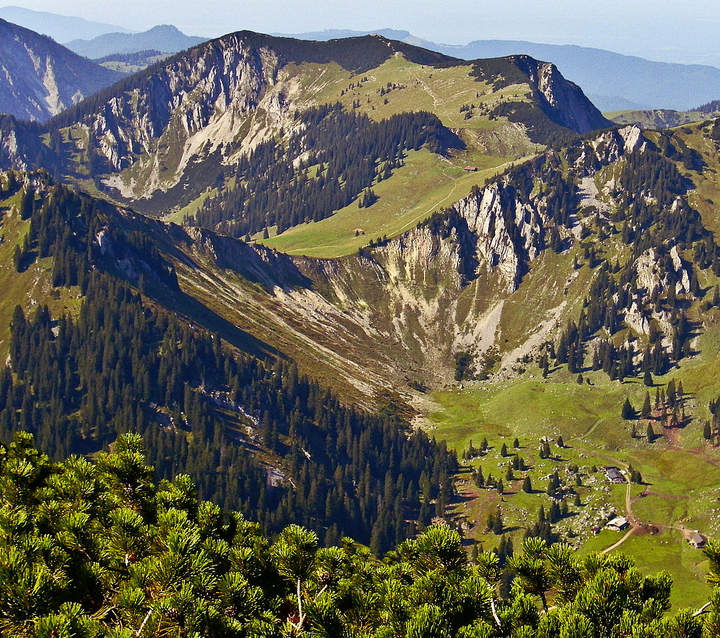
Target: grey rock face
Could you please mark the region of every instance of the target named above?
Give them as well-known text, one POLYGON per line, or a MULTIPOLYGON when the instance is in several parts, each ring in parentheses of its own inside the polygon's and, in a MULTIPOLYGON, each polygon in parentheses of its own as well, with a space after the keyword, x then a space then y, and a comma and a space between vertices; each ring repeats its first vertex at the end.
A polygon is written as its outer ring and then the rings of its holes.
POLYGON ((9 113, 20 119, 44 121, 86 97, 122 78, 122 74, 102 67, 70 51, 47 37, 0 19, 0 112, 9 113))

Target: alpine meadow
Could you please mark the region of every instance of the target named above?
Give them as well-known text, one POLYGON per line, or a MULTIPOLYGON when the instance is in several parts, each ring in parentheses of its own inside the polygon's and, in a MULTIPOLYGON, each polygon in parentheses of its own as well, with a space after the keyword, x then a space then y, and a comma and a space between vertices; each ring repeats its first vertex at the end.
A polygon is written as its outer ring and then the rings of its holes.
POLYGON ((138 30, 28 8, 0 8, 0 613, 0 635, 21 638, 717 638, 720 633, 720 98, 708 101, 716 68, 626 58, 596 49, 533 44, 558 62, 530 57, 519 40, 436 46, 405 31, 317 32, 294 38, 241 29, 213 39, 184 35, 158 8, 157 25, 138 30), (564 70, 596 79, 591 92, 631 107, 651 68, 661 72, 676 102, 652 102, 603 114, 564 70), (465 60, 458 54, 518 45, 516 54, 465 60), (618 72, 617 87, 599 85, 618 72))

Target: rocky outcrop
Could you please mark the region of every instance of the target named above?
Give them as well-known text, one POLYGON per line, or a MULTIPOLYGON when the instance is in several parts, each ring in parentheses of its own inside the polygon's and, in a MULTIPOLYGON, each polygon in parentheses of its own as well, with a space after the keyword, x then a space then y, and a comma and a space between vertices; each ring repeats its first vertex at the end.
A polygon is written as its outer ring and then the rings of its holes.
POLYGON ((640 127, 634 125, 616 129, 605 131, 590 139, 577 144, 579 151, 575 155, 573 167, 581 177, 591 176, 601 168, 615 162, 622 157, 628 154, 646 149, 648 143, 640 127))
POLYGON ((613 126, 592 103, 586 97, 580 87, 565 79, 554 64, 539 61, 524 55, 510 58, 529 76, 532 85, 542 98, 543 109, 550 119, 555 123, 580 133, 585 133, 594 130, 613 126))
POLYGON ((0 19, 0 112, 9 113, 22 120, 44 121, 99 90, 112 84, 122 78, 122 74, 112 71, 74 53, 47 37, 0 19))
MULTIPOLYGON (((443 216, 432 233, 430 223, 410 231, 376 251, 385 267, 409 280, 421 273, 426 276, 427 264, 439 262, 446 267, 445 280, 452 275, 457 285, 473 280, 482 273, 496 280, 507 293, 515 291, 531 263, 544 251, 546 231, 553 222, 548 218, 547 195, 542 193, 521 197, 512 184, 513 172, 481 188, 474 189, 471 194, 455 203, 450 212, 443 216)), ((626 127, 619 130, 607 131, 588 141, 579 142, 575 168, 578 174, 593 176, 597 170, 612 163, 627 154, 644 148, 647 143, 639 127, 626 127)), ((678 293, 689 290, 689 277, 686 269, 681 268, 676 247, 670 253, 676 268, 678 293)), ((644 260, 638 260, 640 267, 651 280, 651 272, 644 264, 654 262, 654 255, 644 260)))
MULTIPOLYGON (((266 88, 274 82, 278 67, 278 59, 271 51, 253 48, 240 39, 227 38, 198 49, 192 54, 177 56, 161 69, 153 72, 130 88, 109 98, 102 109, 84 116, 81 121, 99 151, 114 171, 120 171, 134 163, 138 156, 166 148, 186 155, 193 151, 212 152, 221 145, 232 142, 244 117, 258 106, 266 88)), ((183 157, 175 161, 181 166, 183 157)))
POLYGON ((674 286, 676 294, 690 293, 690 273, 679 254, 676 244, 670 250, 663 268, 659 262, 659 257, 654 249, 650 248, 637 258, 635 262, 635 269, 637 280, 637 287, 642 290, 648 295, 652 295, 656 291, 661 294, 667 291, 670 285, 674 286))
POLYGON ((547 220, 536 204, 520 202, 514 195, 513 191, 501 182, 492 184, 455 204, 455 209, 467 222, 469 230, 475 234, 476 240, 475 258, 479 267, 495 273, 504 282, 509 293, 515 290, 528 263, 537 257, 542 247, 544 227, 547 220))
MULTIPOLYGON (((652 247, 640 255, 636 260, 634 266, 636 277, 636 285, 642 299, 649 300, 655 293, 660 294, 667 293, 669 289, 674 289, 674 293, 678 295, 691 293, 691 266, 685 263, 679 253, 678 249, 675 244, 666 255, 660 257, 652 247)), ((651 322, 655 320, 665 334, 671 333, 670 313, 665 310, 658 310, 651 307, 644 309, 638 306, 637 302, 633 301, 632 305, 625 311, 624 320, 625 324, 638 334, 649 335, 651 322)))
POLYGON ((294 123, 294 107, 287 95, 298 89, 294 80, 281 72, 285 60, 269 46, 243 34, 233 34, 172 57, 161 66, 148 69, 53 122, 54 127, 74 125, 84 131, 80 138, 87 138, 104 167, 101 172, 110 174, 102 181, 115 195, 128 201, 146 200, 175 188, 179 195, 191 180, 192 187, 201 190, 222 175, 224 165, 239 153, 246 152, 284 127, 290 130, 294 123), (192 174, 193 167, 210 161, 201 185, 192 174))
POLYGON ((650 319, 641 311, 636 302, 633 302, 630 308, 625 312, 624 321, 626 325, 638 334, 649 334, 650 328, 650 319))

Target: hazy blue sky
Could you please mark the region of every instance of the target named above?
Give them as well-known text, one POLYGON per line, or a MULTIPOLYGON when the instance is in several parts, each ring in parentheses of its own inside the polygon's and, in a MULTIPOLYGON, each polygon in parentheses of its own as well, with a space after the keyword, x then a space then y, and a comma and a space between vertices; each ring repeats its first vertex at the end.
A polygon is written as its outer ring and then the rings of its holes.
POLYGON ((171 23, 192 35, 213 36, 240 29, 248 29, 266 32, 298 32, 331 28, 367 29, 384 28, 406 29, 426 39, 451 43, 463 43, 476 39, 521 39, 553 43, 569 43, 593 46, 660 59, 690 62, 699 62, 720 57, 720 4, 711 0, 592 0, 455 0, 357 0, 353 1, 287 0, 280 2, 272 0, 63 0, 8 0, 7 4, 83 17, 141 30, 159 23, 171 23))

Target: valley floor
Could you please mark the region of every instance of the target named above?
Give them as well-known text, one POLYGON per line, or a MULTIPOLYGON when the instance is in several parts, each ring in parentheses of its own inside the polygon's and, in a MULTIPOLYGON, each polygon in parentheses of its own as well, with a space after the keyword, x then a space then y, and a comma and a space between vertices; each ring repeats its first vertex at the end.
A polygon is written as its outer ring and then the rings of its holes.
MULTIPOLYGON (((674 607, 698 607, 708 600, 710 589, 705 582, 707 567, 703 552, 688 543, 689 535, 696 530, 707 537, 716 537, 720 531, 720 450, 702 437, 708 401, 720 393, 720 364, 717 360, 718 331, 711 329, 701 336, 701 354, 687 361, 682 367, 654 380, 657 389, 674 379, 683 383, 685 394, 683 407, 688 419, 678 428, 664 428, 658 419, 651 421, 656 438, 648 443, 646 420, 627 421, 621 418, 621 406, 627 396, 639 414, 647 389, 639 379, 611 382, 603 372, 586 372, 582 385, 563 368, 552 371, 546 380, 532 363, 521 380, 474 382, 463 387, 431 394, 426 409, 426 426, 461 455, 471 446, 480 448, 484 437, 488 441, 487 451, 464 461, 458 480, 459 496, 451 510, 468 538, 478 542, 486 550, 499 546, 502 537, 488 529, 488 516, 502 510, 505 534, 519 548, 526 529, 536 523, 541 505, 547 515, 552 502, 547 492, 550 475, 557 469, 561 485, 567 488, 568 513, 554 526, 579 552, 610 551, 626 553, 645 572, 669 571, 674 581, 672 600, 674 607), (642 474, 642 484, 610 484, 602 468, 616 465, 628 479, 630 466, 642 474), (471 474, 480 467, 486 481, 490 475, 505 482, 502 495, 493 487, 477 488, 471 474), (621 532, 604 529, 606 523, 614 514, 628 518, 629 528, 621 532), (514 470, 510 481, 506 471, 516 453, 529 466, 526 471, 514 470), (551 457, 540 459, 539 448, 543 437, 550 439, 551 457), (531 477, 532 492, 522 490, 524 477, 531 477), (503 443, 507 448, 507 456, 500 455, 503 443), (564 447, 557 446, 558 436, 563 438, 564 447), (512 447, 516 436, 519 440, 519 449, 512 447)), ((652 402, 656 388, 649 388, 652 402)))

